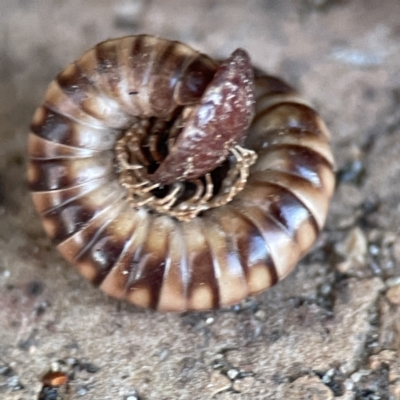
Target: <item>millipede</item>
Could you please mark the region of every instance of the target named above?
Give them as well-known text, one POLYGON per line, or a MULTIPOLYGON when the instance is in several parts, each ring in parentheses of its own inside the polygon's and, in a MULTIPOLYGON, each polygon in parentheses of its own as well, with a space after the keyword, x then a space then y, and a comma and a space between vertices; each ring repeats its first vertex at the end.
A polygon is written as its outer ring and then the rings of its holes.
POLYGON ((109 295, 143 307, 180 312, 227 307, 268 288, 287 276, 315 242, 325 222, 335 183, 333 158, 328 130, 318 113, 285 82, 254 67, 246 51, 238 48, 225 60, 214 59, 182 43, 147 35, 137 35, 108 40, 98 44, 64 69, 49 86, 43 103, 34 114, 28 141, 28 180, 35 207, 40 215, 46 232, 64 258, 71 263, 82 276, 109 295))

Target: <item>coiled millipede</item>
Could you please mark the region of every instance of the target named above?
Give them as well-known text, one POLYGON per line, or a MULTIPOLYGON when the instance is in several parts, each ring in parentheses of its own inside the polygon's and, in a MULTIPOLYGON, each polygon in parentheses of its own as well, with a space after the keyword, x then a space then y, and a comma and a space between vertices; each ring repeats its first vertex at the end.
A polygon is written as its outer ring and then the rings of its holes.
POLYGON ((227 306, 266 289, 288 275, 313 244, 324 224, 334 187, 333 160, 329 142, 329 132, 318 114, 285 83, 252 67, 246 52, 238 48, 226 61, 217 61, 181 43, 144 35, 108 40, 97 45, 64 69, 50 85, 43 104, 34 114, 29 137, 28 178, 35 206, 41 216, 46 233, 56 242, 59 252, 86 278, 111 296, 127 300, 139 306, 166 311, 202 310, 227 306))

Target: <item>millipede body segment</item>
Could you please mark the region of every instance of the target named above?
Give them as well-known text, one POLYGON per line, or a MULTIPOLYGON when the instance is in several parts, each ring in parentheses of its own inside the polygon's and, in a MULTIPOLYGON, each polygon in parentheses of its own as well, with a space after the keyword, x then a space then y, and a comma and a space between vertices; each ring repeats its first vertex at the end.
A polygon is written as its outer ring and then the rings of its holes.
POLYGON ((34 115, 29 136, 28 179, 36 209, 40 214, 46 231, 56 244, 58 250, 84 277, 110 295, 141 306, 166 311, 203 310, 231 305, 250 295, 263 291, 288 275, 313 244, 324 224, 334 187, 333 160, 329 142, 329 132, 318 114, 287 84, 252 67, 247 53, 240 48, 224 61, 217 61, 181 43, 144 35, 108 40, 97 45, 63 70, 49 86, 44 102, 34 115))

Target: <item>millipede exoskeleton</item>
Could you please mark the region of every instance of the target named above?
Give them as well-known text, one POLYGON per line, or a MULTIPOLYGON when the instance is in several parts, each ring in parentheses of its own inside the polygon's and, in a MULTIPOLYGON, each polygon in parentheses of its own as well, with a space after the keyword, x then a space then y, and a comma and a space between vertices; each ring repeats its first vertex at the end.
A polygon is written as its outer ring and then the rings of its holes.
POLYGON ((110 295, 143 306, 165 311, 203 310, 227 306, 266 289, 288 275, 313 244, 324 224, 334 187, 333 160, 329 142, 329 132, 318 114, 287 84, 252 67, 247 53, 240 48, 224 61, 217 61, 181 43, 144 35, 108 40, 97 45, 63 70, 49 86, 44 103, 34 114, 29 137, 28 178, 35 206, 42 218, 45 230, 57 245, 58 250, 84 277, 110 295))

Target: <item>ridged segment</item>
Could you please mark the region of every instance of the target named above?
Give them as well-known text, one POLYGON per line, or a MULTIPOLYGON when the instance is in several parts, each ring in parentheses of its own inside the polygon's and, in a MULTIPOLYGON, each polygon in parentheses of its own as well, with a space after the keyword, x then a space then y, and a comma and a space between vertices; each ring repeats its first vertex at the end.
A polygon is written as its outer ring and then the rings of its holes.
MULTIPOLYGON (((125 189, 120 185, 115 165, 115 144, 127 129, 144 118, 157 117, 161 126, 182 107, 198 103, 207 86, 213 78, 219 63, 181 43, 144 35, 109 40, 98 44, 64 69, 49 86, 44 103, 34 114, 28 141, 28 179, 36 209, 41 215, 46 232, 57 244, 58 250, 85 278, 111 296, 129 301, 136 305, 166 311, 201 310, 228 306, 268 288, 289 274, 299 260, 312 246, 324 224, 334 187, 334 161, 329 142, 330 134, 317 112, 289 86, 279 79, 255 70, 255 114, 244 146, 257 152, 258 158, 242 191, 228 204, 208 210, 187 222, 180 222, 170 216, 148 211, 146 207, 132 208, 128 202, 125 189)), ((152 137, 143 139, 142 143, 155 160, 158 156, 157 147, 151 144, 159 139, 154 133, 152 137)))
POLYGON ((28 164, 28 179, 29 185, 32 191, 58 190, 82 184, 98 178, 109 176, 114 174, 113 161, 113 154, 110 152, 105 152, 95 157, 89 158, 79 158, 73 159, 69 158, 41 160, 31 159, 28 164))
POLYGON ((165 270, 169 247, 168 242, 169 235, 171 231, 171 222, 165 217, 160 216, 151 218, 145 239, 140 249, 140 257, 137 261, 137 265, 130 277, 127 287, 127 294, 126 298, 135 304, 144 307, 156 308, 158 303, 165 270))
POLYGON ((52 190, 37 192, 32 192, 33 201, 38 212, 41 214, 49 210, 57 208, 71 201, 79 198, 94 190, 98 189, 103 186, 110 182, 111 177, 103 178, 95 179, 83 184, 75 186, 71 188, 56 190, 52 190))
MULTIPOLYGON (((68 99, 82 111, 87 115, 97 120, 101 120, 106 127, 120 129, 129 127, 132 122, 133 117, 124 111, 118 102, 98 90, 93 84, 82 72, 80 68, 76 63, 72 63, 63 71, 59 74, 55 82, 58 86, 54 85, 54 90, 61 90, 68 99)), ((57 103, 57 109, 62 108, 57 103)))
POLYGON ((281 229, 286 231, 298 245, 303 256, 307 252, 314 242, 319 232, 319 228, 315 219, 308 209, 296 196, 291 190, 285 189, 280 186, 268 181, 260 181, 255 180, 248 182, 246 194, 239 197, 240 201, 250 206, 255 206, 271 219, 276 220, 276 225, 281 227, 281 229))
POLYGON ((30 159, 37 160, 44 160, 72 158, 72 159, 79 158, 83 158, 96 157, 100 155, 98 151, 90 149, 84 148, 78 148, 57 143, 40 137, 30 132, 28 139, 28 146, 30 155, 30 159))
MULTIPOLYGON (((133 231, 129 234, 124 235, 125 239, 124 246, 117 261, 115 263, 109 274, 102 283, 101 288, 107 293, 113 296, 121 298, 125 298, 138 305, 144 307, 148 306, 150 301, 149 292, 146 290, 140 293, 140 286, 133 294, 133 290, 132 284, 137 278, 142 255, 142 249, 148 237, 149 226, 151 222, 151 218, 145 209, 139 210, 131 210, 131 216, 127 216, 133 224, 133 231)), ((118 231, 118 226, 115 227, 118 231)))
MULTIPOLYGON (((115 143, 119 131, 104 127, 95 127, 87 125, 81 121, 77 121, 52 110, 44 106, 36 109, 31 125, 31 129, 34 134, 44 139, 56 143, 81 149, 98 151, 113 150, 115 143)), ((31 155, 31 150, 29 147, 28 151, 31 155)))
POLYGON ((274 147, 287 146, 297 146, 311 150, 323 157, 332 170, 334 162, 329 142, 322 137, 318 136, 313 133, 296 128, 282 128, 273 130, 259 130, 256 137, 250 136, 247 138, 246 145, 250 148, 254 149, 259 152, 263 151, 267 152, 274 147))
POLYGON ((108 263, 104 262, 104 257, 97 253, 96 243, 103 233, 112 222, 121 212, 126 206, 125 202, 121 200, 113 203, 106 207, 87 223, 78 231, 66 239, 57 246, 58 251, 62 254, 64 258, 74 265, 77 270, 87 279, 97 286, 105 277, 112 266, 108 263))
POLYGON ((266 244, 261 232, 257 226, 245 215, 231 206, 226 207, 212 211, 213 217, 220 226, 227 236, 227 240, 232 252, 237 254, 247 283, 248 290, 248 294, 254 294, 259 292, 268 288, 277 282, 277 270, 269 248, 266 244))
POLYGON ((63 241, 73 234, 77 232, 102 213, 107 209, 114 206, 115 203, 123 197, 125 193, 114 181, 110 183, 103 185, 96 189, 79 197, 73 198, 67 202, 42 213, 42 218, 43 224, 48 235, 57 242, 63 241))
POLYGON ((202 219, 202 232, 207 241, 212 258, 213 268, 217 282, 219 297, 219 307, 237 303, 248 295, 248 291, 245 274, 238 255, 227 234, 223 231, 221 226, 213 221, 208 219, 202 219))
POLYGON ((315 186, 306 180, 300 177, 277 171, 269 170, 265 171, 259 172, 253 174, 250 179, 255 182, 265 182, 272 183, 285 189, 291 192, 306 206, 317 222, 319 229, 323 227, 328 210, 329 202, 326 197, 326 193, 319 187, 315 186))
POLYGON ((185 244, 181 227, 175 220, 173 223, 173 228, 170 233, 169 238, 168 253, 166 258, 166 262, 164 274, 163 285, 161 286, 158 309, 162 311, 184 311, 188 309, 187 304, 187 294, 188 282, 190 278, 187 251, 185 244))
POLYGON ((330 135, 324 123, 317 113, 311 108, 303 104, 295 103, 280 103, 270 107, 269 107, 259 112, 255 117, 252 124, 251 131, 260 132, 266 132, 280 129, 283 130, 290 128, 296 128, 305 131, 311 132, 317 135, 322 135, 329 139, 330 135))
POLYGON ((182 226, 183 238, 185 243, 184 246, 186 250, 186 256, 188 268, 187 291, 187 309, 200 310, 213 308, 217 308, 219 304, 219 294, 217 280, 215 274, 213 259, 206 238, 201 229, 200 221, 197 218, 190 221, 182 226))

